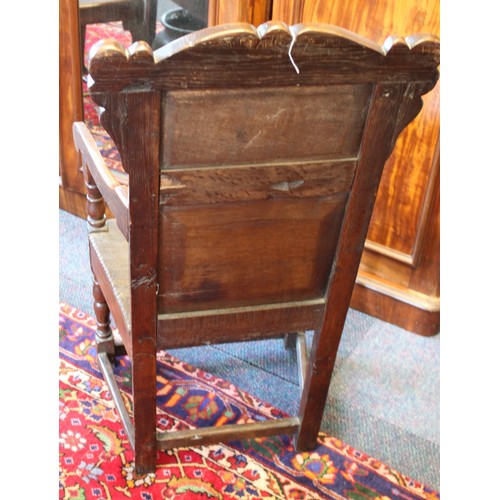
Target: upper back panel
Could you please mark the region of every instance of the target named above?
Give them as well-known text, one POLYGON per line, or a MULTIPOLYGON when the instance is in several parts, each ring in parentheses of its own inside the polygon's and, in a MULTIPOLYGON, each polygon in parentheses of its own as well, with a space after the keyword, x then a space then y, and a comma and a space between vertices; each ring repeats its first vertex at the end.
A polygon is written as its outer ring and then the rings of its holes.
POLYGON ((162 145, 160 153, 160 163, 163 169, 190 166, 231 165, 260 162, 319 160, 357 157, 371 92, 371 84, 315 86, 262 87, 257 83, 255 88, 169 91, 163 98, 162 145))
POLYGON ((383 48, 337 27, 314 25, 297 25, 289 28, 281 23, 268 23, 258 28, 243 24, 211 28, 183 37, 152 53, 146 44, 135 44, 127 53, 115 44, 104 42, 91 60, 92 94, 109 112, 104 122, 119 148, 132 180, 135 172, 153 168, 142 161, 132 134, 141 126, 126 120, 133 100, 119 96, 157 93, 160 112, 156 131, 156 170, 149 173, 159 182, 157 208, 157 252, 158 312, 177 312, 315 300, 325 296, 360 157, 369 153, 372 146, 365 138, 366 127, 377 85, 389 83, 397 92, 398 104, 387 117, 372 110, 371 126, 389 119, 393 133, 385 138, 388 146, 420 108, 420 95, 431 89, 436 80, 439 51, 437 40, 431 37, 390 38, 383 48))

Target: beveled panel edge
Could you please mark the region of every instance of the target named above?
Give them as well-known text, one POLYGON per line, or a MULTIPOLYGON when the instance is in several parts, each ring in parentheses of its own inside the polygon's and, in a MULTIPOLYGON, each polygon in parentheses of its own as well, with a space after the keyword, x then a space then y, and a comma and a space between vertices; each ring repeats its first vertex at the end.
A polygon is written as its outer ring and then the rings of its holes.
POLYGON ((408 331, 423 336, 433 336, 439 333, 440 329, 440 310, 433 312, 419 308, 384 294, 377 290, 368 288, 362 285, 357 283, 354 288, 350 306, 352 308, 359 311, 395 325, 408 331))
POLYGON ((413 252, 409 254, 396 250, 386 245, 381 244, 367 239, 365 243, 365 248, 371 251, 390 258, 399 262, 403 263, 407 265, 414 266, 415 257, 413 252))
POLYGON ((244 306, 218 309, 198 310, 182 312, 162 313, 157 315, 159 321, 201 317, 230 315, 247 313, 251 313, 263 311, 270 311, 280 309, 285 309, 301 307, 324 306, 325 300, 322 296, 321 298, 281 303, 277 303, 249 306, 244 306))
POLYGON ((160 165, 160 175, 166 174, 167 175, 171 172, 179 172, 188 171, 193 169, 200 170, 206 169, 211 170, 219 169, 250 168, 282 167, 295 166, 297 167, 311 165, 329 165, 333 166, 337 164, 356 162, 358 161, 358 156, 345 156, 347 157, 335 158, 301 159, 267 161, 248 163, 250 162, 238 163, 233 162, 224 164, 200 163, 185 165, 160 165))

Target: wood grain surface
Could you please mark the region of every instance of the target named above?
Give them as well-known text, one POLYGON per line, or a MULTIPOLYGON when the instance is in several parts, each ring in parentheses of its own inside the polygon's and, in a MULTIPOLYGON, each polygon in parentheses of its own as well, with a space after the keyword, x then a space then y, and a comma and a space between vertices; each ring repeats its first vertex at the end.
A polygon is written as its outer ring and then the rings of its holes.
MULTIPOLYGON (((183 439, 155 437, 155 355, 158 349, 215 343, 264 339, 310 329, 315 331, 297 420, 287 424, 287 432, 295 432, 298 451, 314 448, 336 356, 384 166, 401 132, 422 109, 422 96, 433 88, 438 77, 439 41, 433 36, 389 37, 382 46, 346 30, 326 25, 295 25, 271 22, 257 27, 245 24, 220 26, 196 32, 153 52, 145 42, 139 42, 126 49, 115 41, 103 40, 94 47, 89 64, 91 97, 102 107, 101 122, 118 146, 129 181, 128 229, 129 281, 116 277, 130 289, 130 311, 120 317, 131 320, 124 342, 132 359, 133 409, 136 468, 140 473, 154 470, 157 446, 191 441, 190 432, 183 439)), ((101 257, 94 244, 92 262, 100 292, 95 294, 100 310, 115 310, 125 304, 114 277, 117 266, 101 257)), ((92 184, 92 200, 108 197, 115 191, 98 159, 87 160, 96 182, 92 184)), ((231 440, 261 430, 264 435, 283 432, 283 426, 270 424, 254 428, 231 428, 217 434, 231 440)), ((92 157, 93 145, 81 134, 77 144, 86 160, 92 157)), ((107 239, 105 230, 91 239, 107 239)))

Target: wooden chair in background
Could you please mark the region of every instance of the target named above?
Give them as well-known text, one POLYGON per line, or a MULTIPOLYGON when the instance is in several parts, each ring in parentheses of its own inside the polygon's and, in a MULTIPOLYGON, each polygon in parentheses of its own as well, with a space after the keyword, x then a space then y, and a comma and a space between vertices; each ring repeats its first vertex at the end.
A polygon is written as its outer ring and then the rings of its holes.
POLYGON ((88 213, 91 267, 95 277, 94 291, 97 332, 98 359, 135 452, 135 469, 141 473, 155 470, 156 450, 275 434, 292 434, 298 451, 315 447, 337 352, 384 163, 388 157, 400 132, 420 112, 422 95, 432 89, 438 79, 439 41, 432 36, 390 37, 383 47, 342 29, 324 25, 287 25, 273 21, 257 28, 243 23, 204 29, 170 43, 153 53, 147 43, 135 43, 127 50, 111 39, 95 45, 89 69, 93 82, 89 92, 104 110, 100 120, 117 145, 129 179, 128 186, 117 182, 109 172, 85 124, 74 124, 75 145, 81 154, 88 191, 88 213), (298 416, 264 422, 161 433, 156 432, 156 355, 159 350, 208 344, 274 338, 314 329, 313 345, 302 374, 302 393, 298 416), (131 360, 134 405, 131 419, 119 394, 110 360, 118 353, 110 327, 110 310, 131 360), (105 202, 116 218, 105 220, 105 202))

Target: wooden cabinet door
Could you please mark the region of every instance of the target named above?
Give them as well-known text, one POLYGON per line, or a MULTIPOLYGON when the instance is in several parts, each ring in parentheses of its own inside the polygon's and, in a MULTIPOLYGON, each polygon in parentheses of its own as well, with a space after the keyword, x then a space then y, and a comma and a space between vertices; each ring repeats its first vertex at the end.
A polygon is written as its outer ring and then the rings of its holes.
POLYGON ((247 22, 256 26, 270 19, 272 6, 272 0, 209 0, 209 12, 208 25, 213 26, 218 24, 222 24, 236 22, 247 22))
MULTIPOLYGON (((435 89, 424 97, 424 105, 420 114, 400 137, 388 162, 382 179, 352 302, 353 307, 423 335, 431 335, 439 331, 439 83, 435 89)), ((382 44, 388 35, 407 36, 416 33, 431 33, 439 36, 439 0, 353 0, 349 2, 338 0, 321 1, 301 0, 274 0, 272 18, 292 25, 299 22, 328 23, 343 27, 382 44)))
POLYGON ((59 44, 60 48, 59 55, 59 150, 59 207, 69 212, 82 217, 86 217, 85 208, 86 201, 83 175, 80 169, 80 160, 73 143, 72 126, 74 121, 81 121, 83 117, 83 110, 80 57, 80 47, 77 0, 59 0, 59 44))

